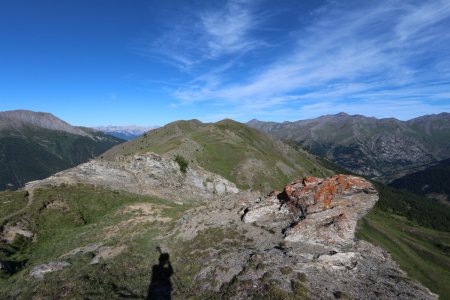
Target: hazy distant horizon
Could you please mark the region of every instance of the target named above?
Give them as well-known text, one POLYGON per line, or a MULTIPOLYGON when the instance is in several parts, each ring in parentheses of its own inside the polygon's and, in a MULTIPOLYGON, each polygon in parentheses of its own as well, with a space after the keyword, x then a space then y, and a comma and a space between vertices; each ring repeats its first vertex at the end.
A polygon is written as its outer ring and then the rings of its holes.
MULTIPOLYGON (((82 125, 68 122, 73 126, 79 126, 91 128, 96 129, 102 131, 114 131, 127 129, 132 130, 132 129, 143 130, 143 129, 147 130, 156 129, 163 126, 176 121, 185 120, 191 120, 196 119, 204 123, 217 122, 215 121, 204 121, 200 119, 196 118, 191 118, 189 119, 184 118, 180 119, 172 120, 166 123, 160 124, 146 124, 142 125, 138 124, 114 124, 112 123, 96 125, 82 125)), ((268 122, 292 122, 313 119, 329 115, 336 115, 344 113, 351 116, 360 115, 364 117, 370 118, 385 119, 393 118, 395 117, 378 118, 374 116, 367 115, 361 114, 349 114, 345 112, 338 112, 340 113, 321 115, 316 117, 310 118, 301 118, 293 120, 274 121, 266 119, 260 119, 254 118, 242 121, 236 120, 235 121, 246 123, 250 121, 255 119, 259 121, 268 122)), ((68 121, 51 112, 38 111, 34 111, 41 113, 49 113, 64 121, 68 121)), ((413 118, 403 120, 394 118, 401 121, 406 121, 411 120, 415 118, 424 116, 426 115, 420 115, 413 118)), ((425 114, 428 115, 434 115, 444 113, 450 114, 450 112, 440 112, 433 114, 425 114)), ((224 118, 216 121, 220 121, 226 119, 230 119, 235 120, 232 118, 224 118)), ((19 110, 27 110, 25 109, 16 109, 19 110)))
POLYGON ((146 126, 163 125, 179 119, 198 119, 206 123, 228 118, 243 122, 254 118, 267 121, 293 121, 342 112, 385 118, 390 116, 404 121, 423 115, 450 111, 450 3, 443 0, 425 1, 380 1, 363 3, 359 1, 302 1, 286 0, 281 2, 241 0, 216 1, 155 1, 139 0, 128 2, 118 0, 65 2, 53 0, 35 1, 5 1, 0 4, 0 35, 2 42, 0 49, 0 110, 24 109, 48 112, 74 125, 94 127, 104 125, 133 125, 146 126))

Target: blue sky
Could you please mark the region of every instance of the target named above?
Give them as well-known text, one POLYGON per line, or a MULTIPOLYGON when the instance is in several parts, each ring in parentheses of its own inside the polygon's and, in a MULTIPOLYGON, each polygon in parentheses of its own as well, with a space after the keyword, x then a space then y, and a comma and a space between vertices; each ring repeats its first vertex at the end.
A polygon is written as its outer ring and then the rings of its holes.
POLYGON ((229 118, 244 122, 254 118, 275 121, 306 119, 342 111, 352 114, 409 119, 420 115, 450 111, 450 0, 414 1, 326 1, 268 0, 190 1, 54 0, 0 1, 0 110, 25 109, 50 112, 72 124, 89 126, 112 124, 162 125, 175 120, 196 118, 206 122, 229 118))

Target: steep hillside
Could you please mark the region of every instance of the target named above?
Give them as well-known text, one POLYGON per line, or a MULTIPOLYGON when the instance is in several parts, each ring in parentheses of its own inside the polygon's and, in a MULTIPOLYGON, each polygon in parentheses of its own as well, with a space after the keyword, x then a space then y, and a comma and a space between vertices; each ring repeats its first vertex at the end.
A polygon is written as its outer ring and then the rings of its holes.
POLYGON ((391 186, 400 189, 404 189, 423 196, 440 200, 444 203, 450 204, 450 159, 447 159, 436 164, 421 171, 416 172, 397 179, 390 183, 391 186))
POLYGON ((448 283, 450 279, 450 232, 435 230, 427 227, 419 226, 415 221, 409 221, 406 217, 385 211, 376 206, 364 219, 360 220, 357 233, 357 237, 370 242, 386 249, 399 264, 403 270, 407 272, 409 276, 418 280, 434 292, 440 295, 440 299, 449 299, 450 289, 448 283))
POLYGON ((329 115, 310 120, 278 123, 274 122, 262 122, 254 119, 246 124, 250 126, 284 139, 296 141, 306 149, 317 155, 328 158, 343 167, 353 172, 381 180, 388 181, 405 175, 424 167, 433 162, 450 157, 450 113, 445 113, 417 118, 406 122, 391 118, 387 119, 379 119, 366 117, 359 115, 348 115, 344 113, 329 115))
POLYGON ((331 173, 319 163, 315 157, 304 151, 296 149, 255 129, 250 128, 243 124, 230 120, 225 120, 215 123, 202 123, 196 119, 189 121, 178 121, 148 132, 144 136, 137 139, 117 146, 105 153, 102 157, 108 160, 113 160, 116 155, 130 155, 136 153, 144 153, 150 151, 172 157, 179 154, 186 159, 190 164, 197 165, 205 169, 223 176, 236 184, 241 188, 249 188, 267 191, 282 188, 284 183, 300 176, 315 175, 323 176, 331 173))
POLYGON ((22 187, 28 181, 44 178, 58 171, 72 167, 100 154, 123 141, 114 137, 86 128, 74 127, 57 118, 50 114, 44 113, 36 113, 28 111, 11 111, 7 112, 0 112, 0 190, 22 187))
POLYGON ((36 112, 25 110, 16 110, 12 111, 8 111, 0 112, 0 130, 6 130, 4 129, 15 130, 20 131, 20 129, 25 127, 29 127, 52 130, 64 132, 77 135, 86 136, 87 134, 81 128, 74 127, 67 123, 57 118, 50 113, 40 112, 36 112))

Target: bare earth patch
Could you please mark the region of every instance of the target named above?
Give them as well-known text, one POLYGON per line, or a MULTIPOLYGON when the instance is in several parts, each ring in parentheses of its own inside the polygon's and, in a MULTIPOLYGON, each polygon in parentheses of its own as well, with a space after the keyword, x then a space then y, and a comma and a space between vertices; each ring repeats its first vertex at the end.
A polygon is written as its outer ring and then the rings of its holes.
POLYGON ((131 214, 150 215, 160 215, 163 209, 171 208, 169 206, 161 205, 157 205, 150 203, 136 203, 138 204, 133 204, 125 207, 125 208, 120 212, 125 214, 129 213, 131 214))
POLYGON ((21 235, 27 237, 27 238, 31 238, 35 235, 30 231, 23 227, 19 225, 13 226, 7 226, 9 225, 5 226, 1 235, 0 234, 1 239, 9 243, 13 242, 17 235, 21 235))
POLYGON ((99 249, 98 248, 98 252, 92 260, 91 260, 90 264, 96 264, 101 260, 110 259, 115 257, 121 253, 126 249, 127 249, 127 246, 123 245, 119 245, 121 246, 113 247, 106 246, 99 249))
POLYGON ((138 203, 127 206, 116 213, 116 215, 125 214, 132 215, 129 219, 120 222, 114 225, 106 227, 100 232, 100 236, 104 239, 116 238, 125 236, 129 238, 133 237, 140 233, 144 229, 143 225, 145 224, 157 222, 165 223, 170 222, 172 218, 161 216, 162 210, 170 207, 163 205, 159 205, 148 203, 138 203))

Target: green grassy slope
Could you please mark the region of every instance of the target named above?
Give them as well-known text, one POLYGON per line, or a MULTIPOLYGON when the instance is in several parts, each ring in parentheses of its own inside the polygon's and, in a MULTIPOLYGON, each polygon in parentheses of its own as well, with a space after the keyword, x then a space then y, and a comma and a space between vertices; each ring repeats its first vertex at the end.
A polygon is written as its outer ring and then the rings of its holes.
POLYGON ((9 215, 25 207, 28 201, 27 194, 29 194, 25 191, 0 191, 0 219, 9 215))
POLYGON ((250 188, 266 191, 282 188, 284 184, 300 177, 309 175, 324 176, 331 174, 327 169, 320 164, 316 157, 300 149, 296 149, 257 130, 250 128, 243 124, 230 120, 225 120, 215 123, 202 123, 196 120, 189 121, 178 121, 154 130, 135 140, 116 146, 102 156, 106 159, 111 159, 117 155, 126 155, 151 151, 161 154, 172 155, 182 155, 192 164, 197 165, 207 170, 221 175, 237 184, 241 188, 250 188))
MULTIPOLYGON (((203 294, 198 287, 193 285, 204 260, 211 256, 211 251, 226 251, 228 247, 233 247, 251 244, 251 240, 235 230, 233 224, 219 228, 215 227, 204 228, 193 240, 176 239, 169 235, 184 212, 199 203, 188 205, 178 205, 173 202, 155 198, 113 191, 86 185, 64 187, 36 190, 33 203, 25 209, 24 213, 13 217, 10 222, 20 221, 38 235, 35 240, 19 237, 11 245, 0 241, 0 262, 16 266, 16 273, 11 275, 0 268, 0 299, 111 299, 124 298, 145 299, 152 276, 152 267, 158 263, 159 254, 155 247, 161 246, 163 251, 170 251, 170 259, 174 272, 172 278, 172 296, 176 299, 228 299, 244 287, 232 282, 217 292, 203 294), (116 256, 98 260, 99 264, 91 264, 94 252, 80 252, 71 256, 63 256, 77 248, 100 243, 113 249, 123 249, 116 256), (30 276, 30 271, 37 265, 60 260, 71 264, 61 271, 45 274, 44 279, 35 279, 30 276), (134 206, 142 209, 129 210, 134 206), (149 205, 152 210, 144 212, 149 205), (151 219, 156 216, 166 219, 151 219)), ((269 274, 261 283, 261 287, 255 291, 255 299, 306 299, 306 290, 300 282, 296 282, 296 296, 281 289, 276 281, 270 279, 269 274)), ((0 210, 5 208, 4 199, 14 197, 21 201, 24 195, 21 191, 0 193, 0 210)), ((207 283, 213 285, 217 283, 208 279, 207 283)))
POLYGON ((409 221, 405 217, 388 213, 379 208, 375 208, 363 219, 359 223, 359 228, 357 234, 358 238, 363 239, 380 246, 389 251, 395 261, 397 261, 402 269, 407 272, 409 276, 419 281, 435 293, 439 294, 441 299, 449 299, 450 295, 450 251, 450 232, 439 231, 417 225, 417 223, 409 221))
MULTIPOLYGON (((36 190, 34 196, 34 200, 31 206, 27 207, 24 213, 14 217, 10 222, 21 221, 39 237, 34 241, 18 236, 12 244, 0 243, 0 262, 7 262, 11 265, 18 265, 17 273, 10 275, 0 269, 0 299, 17 299, 48 298, 52 299, 97 298, 107 299, 120 297, 145 298, 151 275, 151 268, 158 260, 158 254, 154 248, 162 241, 155 238, 162 232, 167 232, 190 206, 177 204, 156 198, 112 191, 85 185, 36 190), (76 248, 99 243, 112 249, 123 249, 115 257, 108 259, 100 259, 99 264, 90 264, 94 253, 81 253, 67 257, 61 257, 76 248), (37 280, 30 277, 29 272, 35 266, 57 260, 63 260, 72 264, 62 271, 46 274, 44 280, 37 280), (152 207, 151 213, 146 214, 138 207, 152 207), (128 210, 133 205, 137 205, 138 209, 128 210), (153 215, 167 220, 154 219, 153 215)), ((3 203, 14 196, 22 202, 23 192, 0 192, 0 212, 11 204, 3 203)), ((19 208, 23 203, 16 203, 19 208)))
POLYGON ((122 140, 99 133, 94 135, 94 139, 89 137, 71 134, 62 131, 50 130, 34 127, 24 127, 19 130, 4 130, 0 131, 0 191, 8 188, 13 189, 23 186, 26 182, 47 177, 57 172, 79 164, 104 152, 113 146, 122 142, 122 140))
POLYGON ((447 299, 450 294, 450 289, 448 285, 450 281, 450 224, 450 208, 438 202, 409 193, 391 188, 375 182, 375 186, 379 193, 380 199, 374 209, 364 218, 359 221, 357 233, 358 238, 366 240, 382 247, 390 252, 394 260, 398 262, 403 270, 407 272, 409 276, 419 281, 432 291, 440 295, 441 299, 447 299))

